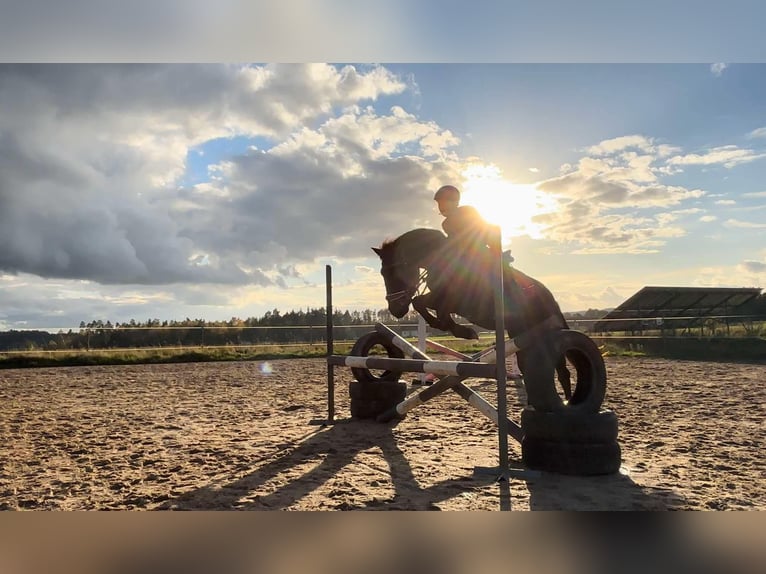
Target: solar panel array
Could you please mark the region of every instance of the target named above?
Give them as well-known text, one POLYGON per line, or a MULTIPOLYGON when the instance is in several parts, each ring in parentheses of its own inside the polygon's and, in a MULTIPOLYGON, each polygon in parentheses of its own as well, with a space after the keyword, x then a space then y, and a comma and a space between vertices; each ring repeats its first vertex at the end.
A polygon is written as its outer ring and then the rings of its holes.
POLYGON ((761 293, 761 288, 713 288, 691 287, 664 287, 648 286, 643 288, 592 326, 595 332, 624 331, 640 331, 649 329, 672 328, 676 329, 691 327, 710 317, 726 317, 746 315, 746 305, 756 299, 761 293))

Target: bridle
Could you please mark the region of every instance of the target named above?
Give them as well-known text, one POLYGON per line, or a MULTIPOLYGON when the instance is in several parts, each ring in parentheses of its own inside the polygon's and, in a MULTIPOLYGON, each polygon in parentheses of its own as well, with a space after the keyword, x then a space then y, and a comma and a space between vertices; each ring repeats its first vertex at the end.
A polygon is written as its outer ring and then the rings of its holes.
MULTIPOLYGON (((402 300, 411 300, 414 296, 423 294, 425 290, 427 277, 427 270, 424 269, 420 274, 417 281, 413 287, 394 292, 386 295, 386 300, 389 302, 396 302, 402 300)), ((410 265, 407 261, 403 261, 386 265, 386 269, 399 266, 410 265)))

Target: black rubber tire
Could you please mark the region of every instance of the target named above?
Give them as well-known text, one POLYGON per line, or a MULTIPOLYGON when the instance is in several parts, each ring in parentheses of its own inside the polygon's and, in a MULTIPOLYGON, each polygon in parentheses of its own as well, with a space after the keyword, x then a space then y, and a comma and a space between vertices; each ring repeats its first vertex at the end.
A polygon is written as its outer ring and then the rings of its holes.
MULTIPOLYGON (((382 346, 386 351, 389 358, 404 358, 404 352, 394 345, 382 335, 376 331, 372 331, 360 337, 354 345, 350 353, 351 356, 359 356, 366 357, 375 346, 382 346)), ((356 367, 352 367, 351 371, 356 381, 363 383, 367 382, 370 383, 384 381, 398 381, 402 374, 401 372, 386 370, 379 376, 373 373, 368 369, 356 367)))
POLYGON ((539 411, 531 407, 525 407, 521 413, 521 426, 525 437, 536 440, 555 441, 575 443, 607 443, 616 442, 618 435, 618 420, 616 414, 610 410, 603 410, 597 413, 583 413, 564 410, 556 412, 549 412, 539 411))
POLYGON ((525 437, 522 441, 521 446, 523 463, 531 469, 570 475, 588 476, 613 474, 619 471, 621 460, 621 450, 619 444, 615 441, 604 443, 576 443, 530 439, 525 437))
POLYGON ((580 413, 598 413, 604 400, 606 389, 606 370, 602 355, 596 344, 584 333, 572 330, 562 330, 545 334, 527 348, 523 349, 525 370, 524 377, 528 405, 539 411, 553 412, 564 411, 576 411, 580 413), (576 371, 576 384, 570 400, 565 401, 557 394, 555 376, 555 365, 564 354, 570 364, 576 371))
POLYGON ((370 383, 353 382, 349 384, 349 395, 352 401, 377 401, 394 405, 399 403, 406 397, 407 391, 407 384, 402 382, 382 381, 370 383))
POLYGON ((376 417, 387 409, 379 401, 352 401, 350 407, 351 417, 358 419, 371 419, 376 417))
POLYGON ((383 381, 372 383, 351 382, 349 386, 350 406, 352 418, 365 419, 374 418, 394 407, 405 399, 407 392, 407 383, 383 381))

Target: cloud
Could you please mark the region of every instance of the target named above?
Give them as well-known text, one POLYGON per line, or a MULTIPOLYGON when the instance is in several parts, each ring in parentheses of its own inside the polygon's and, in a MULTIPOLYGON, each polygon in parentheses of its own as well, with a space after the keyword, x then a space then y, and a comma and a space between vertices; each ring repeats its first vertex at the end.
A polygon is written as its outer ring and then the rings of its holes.
POLYGON ((756 223, 744 221, 733 219, 729 219, 724 222, 725 226, 734 228, 757 229, 766 229, 766 223, 756 223))
POLYGON ((723 63, 714 63, 710 65, 710 70, 713 75, 717 77, 720 77, 725 69, 727 68, 727 64, 723 63))
POLYGON ((396 108, 386 115, 377 115, 369 109, 352 108, 313 129, 304 128, 267 152, 253 152, 229 159, 220 166, 221 180, 206 184, 204 194, 189 188, 184 199, 196 208, 175 213, 174 218, 189 238, 201 249, 232 258, 246 254, 252 265, 263 266, 285 258, 297 261, 310 261, 319 256, 368 257, 370 247, 381 243, 384 237, 402 232, 412 227, 412 216, 429 209, 433 182, 450 174, 450 147, 458 140, 432 123, 424 123, 396 108), (225 228, 216 227, 216 221, 226 222, 225 228))
POLYGON ((727 168, 732 168, 738 165, 751 162, 766 157, 766 153, 758 153, 750 149, 739 148, 734 145, 728 145, 724 146, 716 147, 699 154, 678 155, 668 159, 667 163, 672 166, 699 165, 708 165, 721 164, 727 168))
MULTIPOLYGON (((224 283, 269 285, 275 282, 262 270, 281 262, 291 248, 307 258, 331 245, 307 234, 332 235, 334 221, 344 219, 342 199, 332 190, 343 189, 352 196, 349 174, 308 164, 334 157, 328 150, 311 152, 308 144, 290 152, 289 142, 299 142, 301 126, 328 120, 344 108, 402 92, 407 86, 383 67, 308 65, 251 66, 205 65, 3 65, 0 72, 0 182, 0 271, 87 280, 108 284, 224 283), (284 143, 284 151, 261 158, 255 153, 221 165, 215 176, 230 172, 250 179, 227 184, 220 178, 196 187, 178 188, 178 182, 186 170, 189 152, 208 140, 235 135, 265 138, 284 143), (316 184, 328 193, 336 212, 327 214, 326 226, 316 225, 317 211, 305 210, 296 218, 284 207, 271 214, 265 208, 289 205, 288 191, 297 199, 316 196, 316 184), (275 218, 284 213, 286 226, 272 236, 263 231, 280 226, 275 218), (249 216, 232 210, 232 206, 256 209, 249 216), (317 244, 316 249, 297 248, 301 240, 317 244)), ((388 184, 413 174, 415 183, 426 186, 430 169, 412 160, 387 158, 403 145, 401 130, 414 130, 410 142, 425 153, 438 154, 457 140, 450 134, 396 110, 376 128, 387 136, 378 141, 364 139, 361 129, 326 135, 315 131, 317 137, 331 138, 337 159, 356 145, 373 167, 392 169, 388 184)), ((359 112, 340 115, 359 118, 363 127, 374 123, 371 115, 359 112)), ((302 203, 322 213, 321 201, 302 203)))
POLYGON ((592 155, 601 156, 610 154, 630 148, 635 148, 647 152, 653 150, 652 140, 642 135, 630 135, 628 136, 622 136, 602 141, 598 144, 587 148, 586 152, 592 155))
POLYGON ((746 272, 759 274, 760 273, 766 273, 766 262, 755 261, 751 260, 745 260, 741 265, 742 269, 746 271, 746 272))
POLYGON ((670 224, 685 213, 695 213, 700 208, 682 207, 686 202, 704 197, 705 191, 663 183, 662 178, 674 170, 668 165, 669 157, 681 151, 679 147, 637 134, 605 140, 584 150, 589 154, 580 159, 576 165, 569 164, 561 169, 562 175, 537 183, 539 189, 556 197, 559 204, 558 209, 536 218, 536 222, 544 226, 546 236, 557 241, 573 243, 578 253, 656 253, 671 238, 683 236, 686 232, 681 226, 670 224), (680 207, 670 212, 666 209, 680 207))
POLYGON ((706 215, 699 218, 699 222, 707 223, 715 221, 718 219, 716 216, 710 215, 706 215))
POLYGON ((758 138, 762 138, 766 137, 766 127, 762 127, 755 129, 748 133, 746 137, 751 138, 749 139, 758 138))
POLYGON ((737 202, 734 200, 716 200, 718 201, 714 201, 715 205, 727 206, 732 205, 736 205, 737 202))
POLYGON ((674 210, 672 213, 676 215, 691 215, 703 212, 704 210, 700 208, 684 208, 686 209, 682 209, 674 210))
POLYGON ((745 197, 766 198, 766 191, 762 191, 758 192, 747 192, 742 194, 743 197, 745 197))
MULTIPOLYGON (((347 304, 367 305, 373 292, 380 294, 380 274, 363 266, 372 246, 417 224, 438 226, 440 219, 432 210, 432 191, 439 182, 458 181, 468 159, 458 156, 459 136, 396 105, 418 90, 411 79, 403 80, 382 66, 298 65, 6 65, 0 67, 0 277, 3 281, 0 321, 10 324, 31 321, 75 324, 84 318, 145 317, 148 304, 161 307, 168 317, 211 316, 232 305, 244 310, 254 305, 294 306, 301 296, 323 301, 320 258, 358 267, 355 279, 337 290, 347 304), (239 152, 216 153, 213 142, 246 139, 239 152)), ((690 156, 674 145, 641 135, 631 134, 602 141, 538 187, 557 200, 559 208, 535 218, 547 228, 547 238, 580 253, 652 253, 686 232, 678 220, 706 191, 667 183, 664 177, 716 152, 738 165, 755 152, 725 146, 690 156)))

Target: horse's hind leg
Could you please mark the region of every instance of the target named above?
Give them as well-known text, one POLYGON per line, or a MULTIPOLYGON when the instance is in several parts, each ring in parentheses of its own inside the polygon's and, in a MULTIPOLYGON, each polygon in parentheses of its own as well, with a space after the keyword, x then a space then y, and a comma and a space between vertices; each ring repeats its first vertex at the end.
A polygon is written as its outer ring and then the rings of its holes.
POLYGON ((571 375, 567 367, 566 356, 562 355, 556 366, 557 377, 565 395, 566 400, 570 400, 572 396, 571 381, 571 375))
MULTIPOLYGON (((564 394, 566 400, 571 400, 572 395, 571 380, 571 375, 568 369, 566 361, 566 356, 562 355, 556 365, 556 371, 558 380, 563 390, 564 394)), ((516 353, 517 364, 520 372, 524 377, 525 367, 525 354, 523 350, 516 353)))

